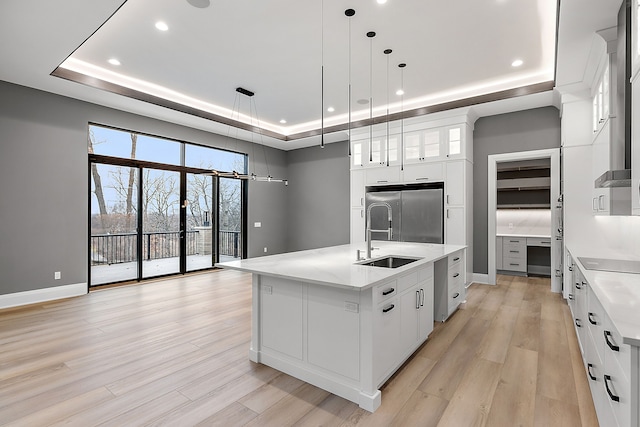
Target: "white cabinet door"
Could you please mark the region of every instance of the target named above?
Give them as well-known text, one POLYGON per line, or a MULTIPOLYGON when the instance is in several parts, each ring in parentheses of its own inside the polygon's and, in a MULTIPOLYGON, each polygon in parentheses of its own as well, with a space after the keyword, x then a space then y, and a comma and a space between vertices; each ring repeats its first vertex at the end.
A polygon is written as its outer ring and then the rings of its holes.
POLYGON ((446 163, 446 170, 445 189, 446 196, 445 204, 452 206, 459 206, 464 205, 464 192, 465 174, 464 161, 451 161, 446 163))
POLYGON ((419 286, 414 286, 411 290, 407 291, 401 295, 400 299, 401 311, 401 346, 404 352, 414 348, 414 347, 418 341, 418 332, 420 309, 421 294, 419 286))
POLYGON ((442 138, 444 145, 444 152, 447 159, 464 158, 464 149, 465 145, 463 127, 459 125, 450 127, 444 129, 442 138))
POLYGON ((261 276, 260 291, 261 291, 260 322, 262 326, 261 333, 261 344, 263 348, 274 350, 280 353, 302 360, 303 354, 303 300, 302 296, 303 288, 302 284, 290 280, 261 276))
POLYGON ((445 244, 466 245, 465 238, 465 207, 450 207, 445 209, 445 221, 446 225, 445 236, 445 244))
POLYGON ((397 364, 401 355, 401 316, 398 298, 392 298, 377 306, 373 314, 374 347, 373 356, 373 375, 376 387, 380 385, 391 373, 391 371, 397 364))
POLYGON ((422 182, 427 182, 442 181, 444 178, 444 167, 442 162, 438 162, 434 163, 425 163, 409 165, 405 165, 402 179, 405 183, 422 182))
POLYGON ((386 167, 380 167, 368 169, 366 170, 365 179, 365 185, 382 185, 394 183, 397 183, 401 180, 400 175, 400 166, 392 166, 386 167))
POLYGON ((632 84, 632 122, 631 126, 632 136, 632 160, 631 164, 632 170, 632 181, 631 185, 632 203, 632 210, 634 215, 640 215, 640 77, 636 77, 632 84))
POLYGON ((365 226, 364 207, 360 208, 352 208, 351 213, 350 230, 351 236, 350 243, 361 243, 365 241, 365 226))
POLYGON ((433 330, 434 324, 434 306, 433 302, 434 296, 434 281, 432 276, 430 279, 419 284, 418 286, 420 293, 420 306, 418 322, 418 338, 419 342, 423 342, 433 330))
POLYGON ((358 170, 352 170, 350 176, 350 185, 351 207, 364 207, 365 183, 365 169, 360 169, 358 170))
POLYGON ((502 270, 503 268, 503 238, 501 237, 496 237, 496 269, 498 270, 502 270))

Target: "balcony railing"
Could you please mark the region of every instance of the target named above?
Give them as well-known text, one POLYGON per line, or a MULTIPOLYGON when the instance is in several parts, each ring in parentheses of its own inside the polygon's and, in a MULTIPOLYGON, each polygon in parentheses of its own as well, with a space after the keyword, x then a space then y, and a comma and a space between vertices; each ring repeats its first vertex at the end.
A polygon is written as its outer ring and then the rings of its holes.
MULTIPOLYGON (((117 233, 113 234, 91 235, 91 265, 116 264, 137 261, 137 233, 117 233)), ((148 232, 142 234, 143 244, 143 251, 142 255, 144 260, 149 260, 178 257, 180 253, 180 231, 173 232, 148 232)), ((242 252, 241 247, 240 231, 219 231, 219 254, 239 258, 242 252)), ((186 242, 187 256, 199 254, 205 246, 198 240, 205 237, 201 230, 191 230, 186 232, 186 242)))

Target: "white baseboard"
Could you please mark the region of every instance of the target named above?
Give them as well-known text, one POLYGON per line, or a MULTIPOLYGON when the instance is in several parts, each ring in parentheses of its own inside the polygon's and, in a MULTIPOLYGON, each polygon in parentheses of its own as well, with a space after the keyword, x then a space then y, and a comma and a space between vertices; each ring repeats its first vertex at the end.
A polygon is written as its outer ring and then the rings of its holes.
POLYGON ((83 295, 88 293, 88 287, 86 282, 84 283, 80 283, 48 288, 34 290, 14 293, 4 295, 0 295, 0 309, 14 307, 31 304, 66 298, 83 295))
POLYGON ((490 284, 488 274, 474 273, 473 274, 472 283, 486 284, 490 284))

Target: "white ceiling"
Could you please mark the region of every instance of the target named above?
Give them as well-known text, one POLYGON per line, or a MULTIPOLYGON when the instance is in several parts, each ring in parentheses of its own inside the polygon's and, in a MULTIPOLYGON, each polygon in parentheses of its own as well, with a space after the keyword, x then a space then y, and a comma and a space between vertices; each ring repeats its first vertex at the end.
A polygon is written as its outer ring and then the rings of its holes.
MULTIPOLYGON (((226 1, 212 0, 209 8, 197 9, 184 0, 57 0, 3 0, 0 6, 1 65, 0 79, 119 109, 214 132, 226 133, 229 126, 50 75, 67 57, 63 67, 221 116, 247 121, 286 136, 319 128, 324 97, 324 108, 334 106, 335 113, 324 112, 324 126, 345 123, 348 111, 349 65, 351 61, 352 111, 354 120, 369 117, 369 106, 357 102, 373 96, 374 116, 384 115, 388 104, 392 113, 554 80, 555 65, 556 0, 486 0, 434 2, 425 0, 390 0, 382 6, 375 1, 315 0, 226 1), (246 97, 236 95, 236 86, 255 91, 253 112, 246 97), (402 106, 396 92, 403 78, 405 93, 402 106), (161 19, 170 29, 161 33, 154 26, 161 19), (106 61, 116 57, 123 64, 115 68, 106 61), (357 13, 348 19, 343 12, 352 6, 357 13), (525 63, 516 69, 510 65, 517 58, 525 63), (366 31, 378 32, 372 40, 365 36, 366 31), (396 64, 408 63, 402 75, 396 64), (387 47, 394 51, 388 56, 382 53, 387 47), (324 65, 324 92, 320 74, 324 65)), ((615 14, 621 0, 562 0, 559 27, 557 84, 583 81, 593 30, 615 25, 615 14)), ((550 92, 475 107, 479 116, 553 103, 550 92)), ((315 144, 318 137, 285 141, 265 137, 265 143, 284 150, 315 144)), ((344 139, 343 131, 327 136, 327 142, 344 139)), ((238 135, 250 140, 249 131, 238 135)))

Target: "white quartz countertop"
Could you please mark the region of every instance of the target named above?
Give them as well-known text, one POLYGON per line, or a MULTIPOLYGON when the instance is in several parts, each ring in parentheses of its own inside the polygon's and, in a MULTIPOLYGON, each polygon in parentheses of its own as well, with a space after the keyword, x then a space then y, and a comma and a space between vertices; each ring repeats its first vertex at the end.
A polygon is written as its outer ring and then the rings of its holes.
POLYGON ((617 330, 621 335, 625 344, 640 346, 640 274, 621 273, 592 270, 587 270, 578 258, 583 257, 605 258, 609 259, 613 258, 610 254, 606 255, 598 254, 597 251, 589 250, 584 253, 576 252, 569 248, 574 261, 582 273, 617 330))
POLYGON ((300 281, 310 283, 356 289, 364 289, 392 279, 396 276, 420 267, 466 248, 466 246, 416 243, 373 241, 373 246, 380 249, 372 250, 372 260, 391 255, 418 258, 419 260, 398 268, 371 267, 357 264, 356 253, 359 248, 363 257, 366 253, 364 243, 343 245, 274 255, 220 263, 216 263, 217 267, 232 269, 258 274, 300 281))
POLYGON ((496 236, 499 237, 509 237, 536 238, 549 239, 551 238, 549 234, 536 234, 510 233, 497 233, 496 236))

